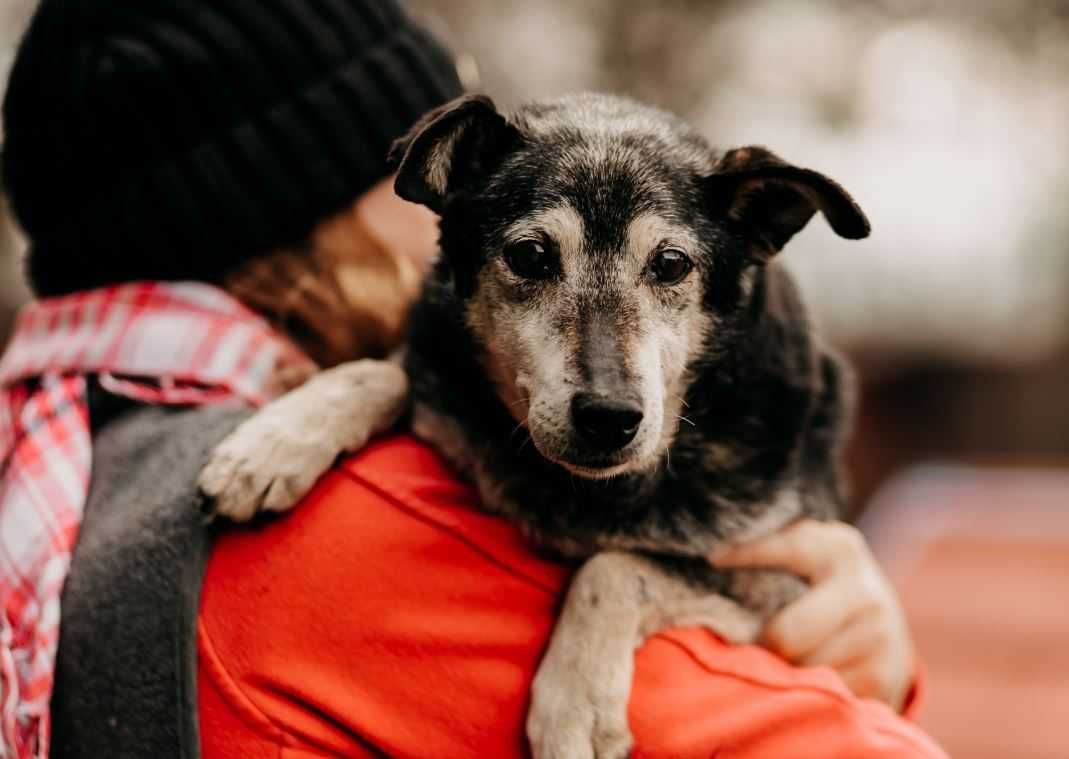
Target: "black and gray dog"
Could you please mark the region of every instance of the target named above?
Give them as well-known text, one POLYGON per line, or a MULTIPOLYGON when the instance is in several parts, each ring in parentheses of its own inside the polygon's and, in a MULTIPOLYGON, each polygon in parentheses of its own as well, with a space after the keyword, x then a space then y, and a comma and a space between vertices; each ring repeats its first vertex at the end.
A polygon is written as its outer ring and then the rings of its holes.
MULTIPOLYGON (((798 293, 774 256, 819 210, 842 238, 864 238, 870 230, 865 216, 839 184, 755 146, 719 153, 688 126, 668 114, 611 96, 581 95, 528 105, 506 118, 486 97, 468 96, 428 114, 395 148, 398 194, 441 214, 441 257, 414 312, 406 356, 414 428, 477 484, 485 508, 516 522, 545 550, 587 560, 576 576, 534 686, 528 731, 536 758, 617 757, 629 753, 627 710, 634 649, 643 638, 671 625, 703 624, 734 641, 753 641, 767 618, 801 591, 801 580, 773 571, 716 571, 704 559, 712 549, 771 533, 800 517, 833 518, 843 503, 839 456, 849 416, 850 385, 837 358, 815 339, 798 293)), ((201 484, 232 516, 290 506, 342 449, 358 449, 371 433, 392 423, 405 399, 404 378, 393 365, 364 361, 325 372, 255 416, 220 447, 201 484)))

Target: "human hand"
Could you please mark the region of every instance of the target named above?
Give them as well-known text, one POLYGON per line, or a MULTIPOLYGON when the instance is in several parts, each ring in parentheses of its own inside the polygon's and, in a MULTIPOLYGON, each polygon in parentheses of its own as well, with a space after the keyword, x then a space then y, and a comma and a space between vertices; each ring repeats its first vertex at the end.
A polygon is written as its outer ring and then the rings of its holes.
POLYGON ((710 559, 718 568, 777 568, 802 576, 810 582, 810 590, 776 614, 765 627, 762 643, 797 666, 828 666, 835 670, 857 696, 880 699, 899 712, 910 690, 914 668, 913 644, 898 599, 859 530, 842 522, 821 522, 805 519, 761 540, 728 548, 710 559))

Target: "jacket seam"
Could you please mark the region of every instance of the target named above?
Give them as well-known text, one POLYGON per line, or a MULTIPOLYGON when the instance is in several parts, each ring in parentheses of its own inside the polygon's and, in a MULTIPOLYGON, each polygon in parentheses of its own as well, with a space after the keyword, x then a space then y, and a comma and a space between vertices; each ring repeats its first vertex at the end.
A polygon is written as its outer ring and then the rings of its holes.
POLYGON ((243 723, 278 746, 280 757, 283 748, 301 748, 301 741, 258 707, 227 669, 213 643, 203 619, 198 619, 197 626, 198 639, 201 641, 200 654, 207 666, 220 694, 243 723))
POLYGON ((443 532, 464 545, 483 559, 497 568, 555 598, 560 595, 559 590, 533 577, 524 571, 505 562, 473 540, 461 530, 433 517, 406 503, 397 491, 384 484, 366 478, 343 467, 341 472, 359 486, 369 489, 388 501, 396 508, 412 518, 443 532))
MULTIPOLYGON (((203 643, 202 655, 223 698, 243 722, 277 746, 279 758, 287 750, 298 751, 317 756, 331 757, 335 754, 307 741, 287 728, 260 708, 226 667, 212 641, 204 619, 199 619, 197 625, 199 638, 203 643)), ((369 742, 362 746, 369 755, 387 757, 379 748, 369 742)))
MULTIPOLYGON (((927 754, 930 747, 907 732, 899 731, 877 722, 858 708, 857 704, 838 693, 813 684, 805 683, 783 684, 745 675, 738 672, 719 669, 711 665, 704 656, 697 653, 691 646, 669 634, 660 634, 655 637, 680 649, 700 667, 710 674, 729 678, 771 691, 790 692, 804 692, 833 703, 841 709, 859 717, 856 722, 863 723, 876 732, 896 739, 901 743, 908 744, 911 748, 921 750, 927 754)), ((901 716, 891 712, 897 719, 901 716)))

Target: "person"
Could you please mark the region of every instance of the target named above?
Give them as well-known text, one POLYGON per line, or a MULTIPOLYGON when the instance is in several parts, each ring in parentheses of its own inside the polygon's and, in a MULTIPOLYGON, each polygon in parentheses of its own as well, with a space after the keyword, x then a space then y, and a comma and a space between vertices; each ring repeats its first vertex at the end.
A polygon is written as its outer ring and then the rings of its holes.
MULTIPOLYGON (((208 523, 196 509, 195 479, 211 448, 255 406, 307 376, 314 366, 384 352, 396 341, 434 235, 434 218, 391 195, 386 146, 423 112, 461 93, 454 68, 444 49, 392 0, 97 0, 43 0, 19 49, 5 100, 4 183, 30 244, 27 274, 40 300, 23 312, 0 368, 0 446, 6 466, 0 501, 0 591, 4 602, 0 713, 6 755, 18 757, 523 756, 523 715, 531 679, 570 569, 537 557, 511 526, 476 511, 474 494, 425 447, 404 434, 384 439, 334 468, 290 515, 239 529, 208 523)), ((768 648, 729 647, 704 630, 671 631, 649 641, 638 654, 631 716, 641 756, 942 756, 939 748, 893 710, 915 708, 911 646, 897 604, 862 541, 848 527, 803 523, 770 540, 715 559, 725 564, 774 564, 809 575, 814 588, 769 626, 768 648)))

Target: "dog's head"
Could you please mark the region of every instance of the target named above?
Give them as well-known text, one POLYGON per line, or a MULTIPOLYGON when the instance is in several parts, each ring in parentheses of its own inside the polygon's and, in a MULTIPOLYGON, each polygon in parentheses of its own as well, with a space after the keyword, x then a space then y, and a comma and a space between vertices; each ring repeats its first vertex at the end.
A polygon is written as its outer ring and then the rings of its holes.
POLYGON ((596 479, 654 466, 675 436, 695 362, 746 338, 740 328, 760 268, 820 210, 841 237, 864 238, 870 230, 865 216, 841 186, 819 173, 789 165, 765 149, 750 146, 718 155, 701 136, 670 115, 617 97, 584 95, 528 105, 506 119, 485 96, 466 96, 429 114, 395 145, 398 195, 442 214, 442 251, 464 304, 468 324, 486 353, 481 358, 502 399, 518 421, 526 424, 540 453, 577 474, 596 479))

